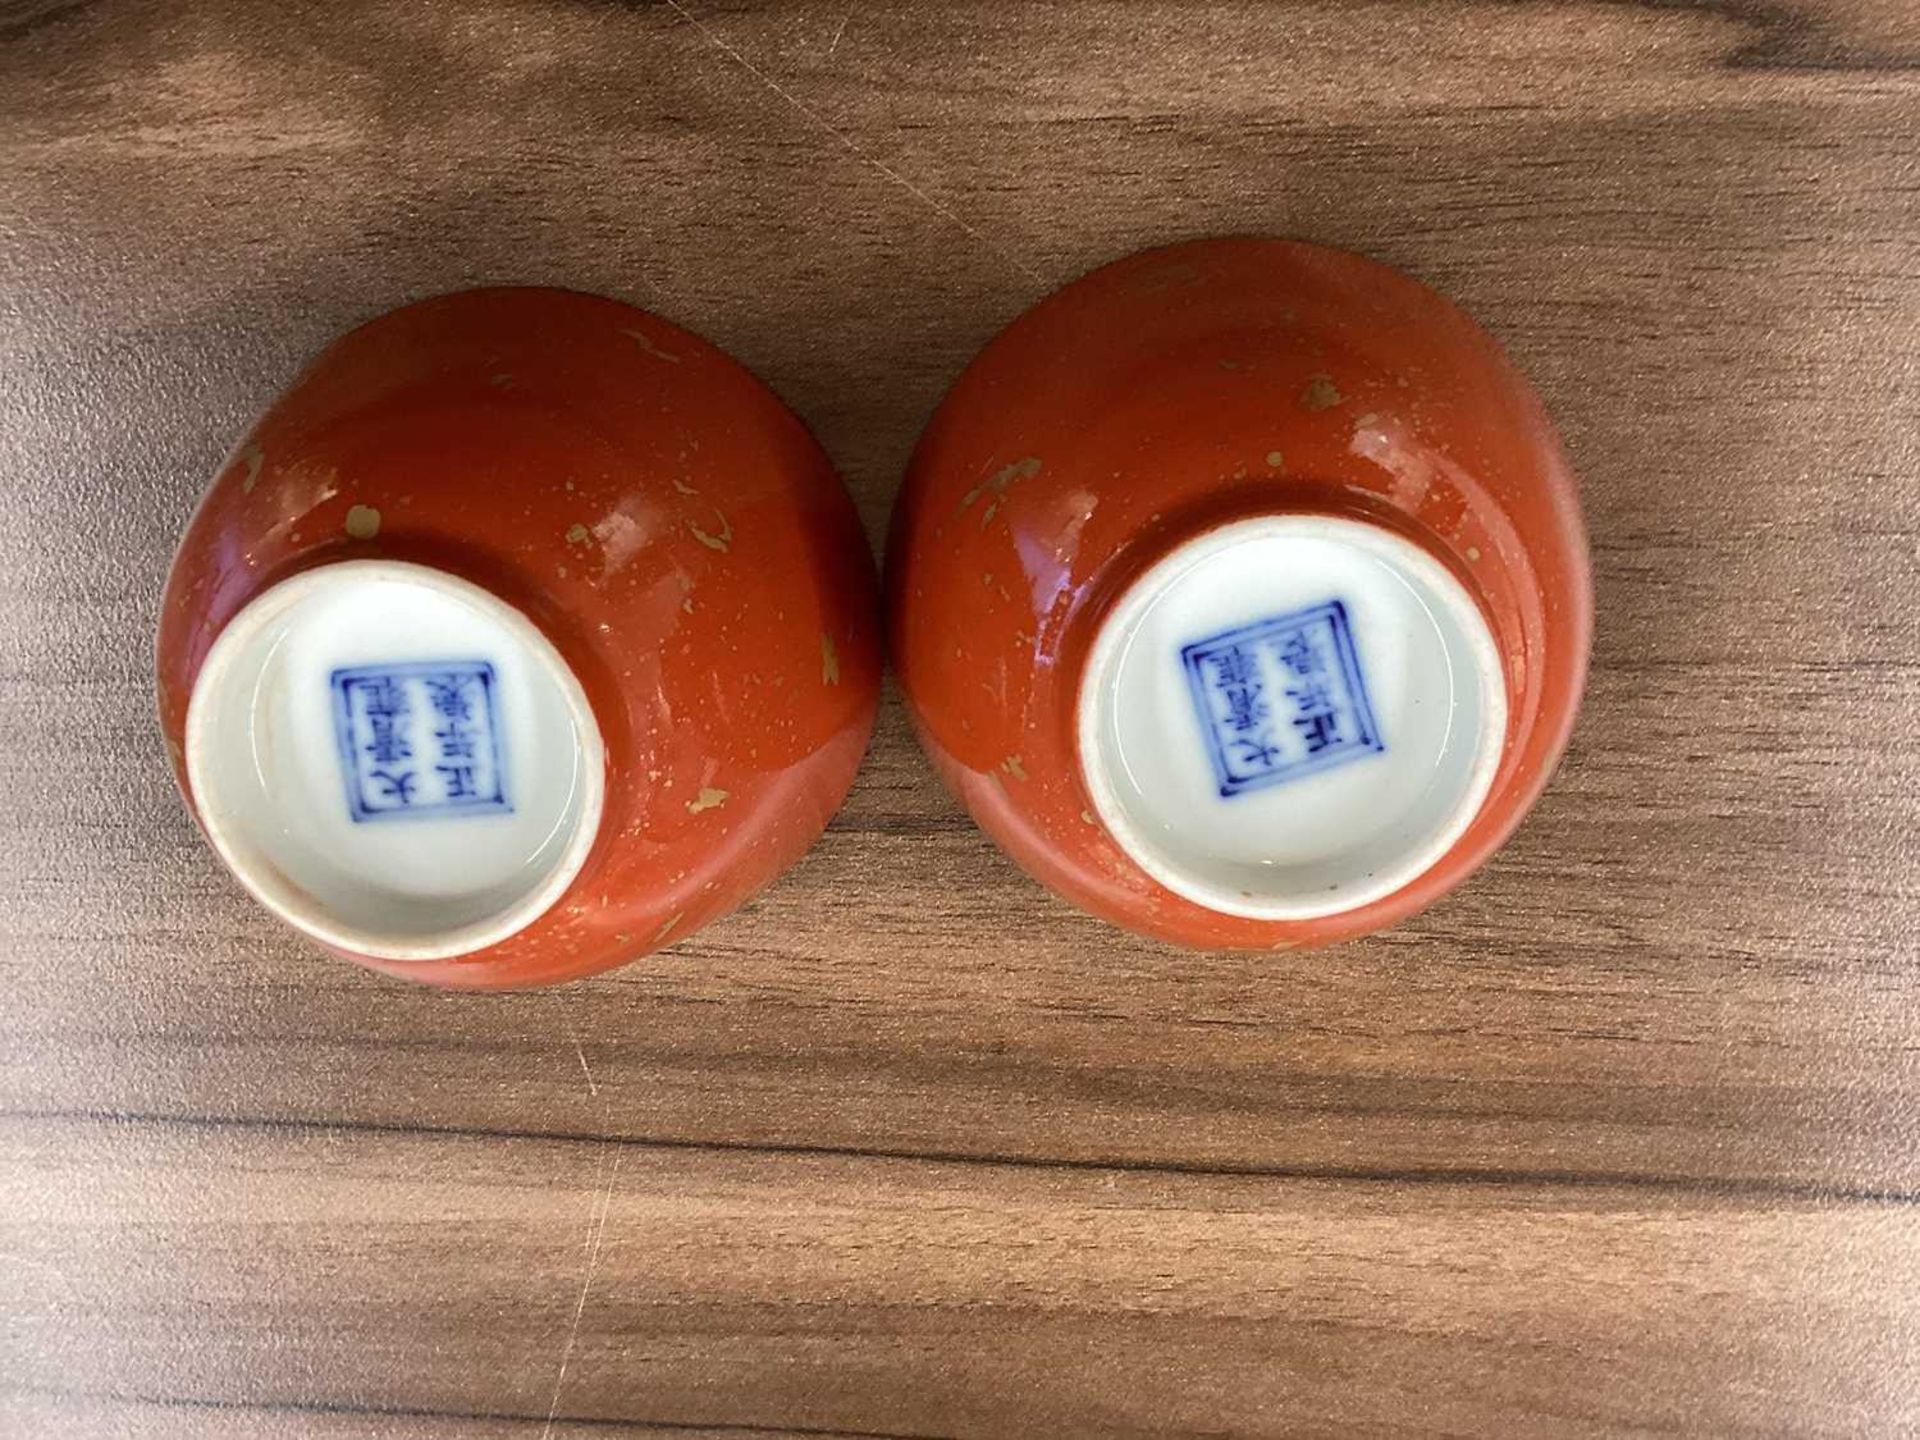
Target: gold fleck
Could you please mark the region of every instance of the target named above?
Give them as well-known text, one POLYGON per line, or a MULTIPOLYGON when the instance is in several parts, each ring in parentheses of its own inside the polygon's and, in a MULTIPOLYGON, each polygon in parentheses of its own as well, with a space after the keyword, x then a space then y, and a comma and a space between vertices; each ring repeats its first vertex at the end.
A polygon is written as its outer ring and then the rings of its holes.
POLYGON ((1329 376, 1323 373, 1311 377, 1301 397, 1300 404, 1309 411, 1321 411, 1340 403, 1343 397, 1329 376))
POLYGON ((567 492, 573 492, 575 489, 574 481, 568 480, 564 482, 564 490, 567 492))
POLYGON ((565 535, 568 544, 584 544, 589 538, 590 532, 584 524, 577 522, 570 526, 565 535))
POLYGON ((699 490, 675 478, 672 483, 676 492, 683 495, 697 495, 699 490))
POLYGON ((1481 552, 1477 547, 1469 546, 1466 551, 1466 556, 1470 562, 1478 562, 1481 558, 1481 552))
POLYGON ((840 677, 840 669, 836 646, 832 637, 824 632, 821 635, 822 674, 823 684, 838 685, 840 677))
POLYGON ((510 373, 502 372, 490 376, 490 382, 494 387, 505 388, 512 384, 513 377, 510 373))
POLYGON ((1036 457, 1029 456, 1007 465, 979 485, 968 491, 963 497, 958 508, 963 512, 983 496, 990 494, 996 497, 993 506, 997 509, 998 497, 1004 496, 1010 486, 1020 480, 1030 478, 1041 470, 1041 461, 1036 457))
POLYGON ((690 597, 683 600, 681 607, 685 613, 692 614, 694 610, 694 604, 690 597))
POLYGON ((1090 810, 1084 809, 1081 812, 1081 817, 1084 822, 1090 825, 1097 823, 1095 818, 1090 810))
POLYGON ((720 529, 718 534, 711 534, 689 521, 688 527, 697 540, 706 547, 723 553, 729 550, 733 532, 726 516, 716 508, 716 515, 720 521, 720 529))
POLYGON ((662 943, 684 917, 685 911, 680 911, 673 914, 661 925, 654 935, 652 943, 657 946, 662 943))
POLYGON ((1243 365, 1241 361, 1230 359, 1221 359, 1219 362, 1220 368, 1230 371, 1237 371, 1242 369, 1243 365))
POLYGON ((1018 780, 1024 781, 1029 778, 1024 766, 1022 759, 1018 754, 1007 756, 1003 762, 1003 766, 1009 775, 1018 780))
POLYGON ((1282 468, 1284 464, 1284 457, 1282 452, 1276 449, 1268 452, 1265 458, 1266 464, 1270 467, 1276 469, 1282 468))
POLYGON ((633 330, 623 330, 622 333, 632 340, 643 352, 668 363, 679 364, 681 357, 665 351, 655 345, 651 339, 641 332, 633 330))
POLYGON ((364 505, 355 505, 350 508, 345 521, 345 532, 351 538, 358 540, 370 540, 377 535, 381 522, 381 514, 377 508, 364 505))
POLYGON ((248 447, 243 457, 248 470, 242 481, 242 493, 251 493, 260 475, 264 462, 264 453, 257 444, 248 447))
POLYGON ((569 571, 567 565, 561 564, 556 567, 559 578, 564 579, 568 578, 569 571))
POLYGON ((729 792, 724 789, 703 786, 697 799, 688 802, 686 808, 690 814, 696 814, 723 805, 729 797, 729 792))
POLYGON ((630 933, 622 931, 623 932, 615 932, 614 938, 617 944, 623 945, 630 945, 634 939, 630 933))

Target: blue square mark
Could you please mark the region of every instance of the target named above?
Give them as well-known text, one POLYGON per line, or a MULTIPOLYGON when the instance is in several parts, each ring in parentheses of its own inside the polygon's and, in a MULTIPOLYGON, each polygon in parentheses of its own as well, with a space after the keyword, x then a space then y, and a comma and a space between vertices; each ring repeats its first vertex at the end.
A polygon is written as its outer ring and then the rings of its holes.
POLYGON ((1222 798, 1313 773, 1385 750, 1371 710, 1344 602, 1337 599, 1273 617, 1185 645, 1180 653, 1222 798))
POLYGON ((330 676, 338 749, 349 812, 355 822, 408 818, 512 812, 505 792, 493 666, 482 659, 372 665, 335 669, 330 676))

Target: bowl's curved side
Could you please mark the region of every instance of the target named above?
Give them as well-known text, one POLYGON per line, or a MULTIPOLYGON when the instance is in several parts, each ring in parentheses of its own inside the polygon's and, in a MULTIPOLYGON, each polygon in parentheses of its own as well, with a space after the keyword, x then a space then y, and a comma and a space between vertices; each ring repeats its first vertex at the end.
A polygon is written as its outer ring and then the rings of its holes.
POLYGON ((183 537, 167 582, 157 643, 160 719, 182 790, 193 805, 181 753, 188 700, 211 643, 246 603, 287 576, 341 559, 391 558, 439 568, 480 585, 521 610, 553 642, 584 687, 606 743, 607 788, 599 839, 571 887, 543 916, 500 944, 446 961, 361 963, 445 986, 493 988, 557 981, 605 969, 670 943, 736 906, 793 863, 817 837, 853 781, 877 711, 881 650, 872 559, 849 497, 819 445, 769 389, 715 346, 654 316, 610 299, 555 290, 496 289, 445 295, 384 315, 333 343, 259 422, 216 478, 183 537))
POLYGON ((981 351, 938 408, 911 459, 890 538, 887 576, 891 649, 919 733, 949 785, 1010 856, 1056 892, 1117 924, 1186 945, 1270 948, 1329 943, 1397 923, 1460 882, 1505 839, 1540 792, 1565 746, 1583 683, 1593 613, 1586 546, 1574 482, 1540 401, 1490 337, 1451 302, 1408 276, 1366 258, 1289 241, 1238 238, 1192 242, 1130 256, 1074 282, 1026 312, 981 351), (1078 677, 1098 621, 1130 580, 1179 543, 1220 524, 1261 514, 1317 512, 1368 520, 1412 538, 1442 561, 1481 603, 1508 670, 1508 741, 1490 793, 1473 824, 1440 862, 1402 889, 1369 905, 1313 921, 1273 922, 1217 914, 1171 893, 1144 874, 1096 821, 1081 777, 1073 721, 1078 677))

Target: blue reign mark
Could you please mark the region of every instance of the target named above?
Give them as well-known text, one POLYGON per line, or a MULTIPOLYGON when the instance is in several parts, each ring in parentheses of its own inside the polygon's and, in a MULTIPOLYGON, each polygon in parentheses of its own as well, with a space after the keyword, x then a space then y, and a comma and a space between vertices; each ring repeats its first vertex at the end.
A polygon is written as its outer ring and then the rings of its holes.
POLYGON ((1184 646, 1180 652, 1222 797, 1295 778, 1385 750, 1369 705, 1344 603, 1337 599, 1277 616, 1184 646))
POLYGON ((488 661, 468 660, 374 665, 337 669, 330 675, 336 731, 349 811, 355 822, 402 818, 512 811, 505 794, 495 703, 495 673, 488 661))

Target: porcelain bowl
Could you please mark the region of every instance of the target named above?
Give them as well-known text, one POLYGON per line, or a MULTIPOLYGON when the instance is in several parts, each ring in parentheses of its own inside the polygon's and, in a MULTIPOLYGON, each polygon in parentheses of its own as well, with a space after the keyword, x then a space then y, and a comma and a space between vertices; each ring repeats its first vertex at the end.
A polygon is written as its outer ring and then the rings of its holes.
POLYGON ((754 894, 806 851, 845 795, 867 744, 877 701, 880 651, 872 561, 849 499, 819 445, 766 387, 713 345, 648 313, 606 298, 546 289, 489 289, 442 296, 384 315, 334 343, 264 415, 213 482, 181 542, 166 586, 157 654, 160 718, 182 792, 222 860, 266 907, 320 944, 377 970, 450 987, 509 987, 558 981, 606 969, 683 938, 754 894))
POLYGON ((1458 884, 1505 840, 1540 793, 1563 750, 1581 697, 1592 619, 1587 552, 1574 481, 1541 403, 1492 339, 1453 304, 1408 276, 1356 255, 1269 238, 1188 242, 1123 259, 1070 284, 1017 319, 975 358, 933 416, 910 462, 888 549, 889 622, 894 659, 922 744, 957 797, 1016 862, 1067 899, 1124 927, 1189 946, 1283 948, 1341 941, 1398 922, 1458 884))

